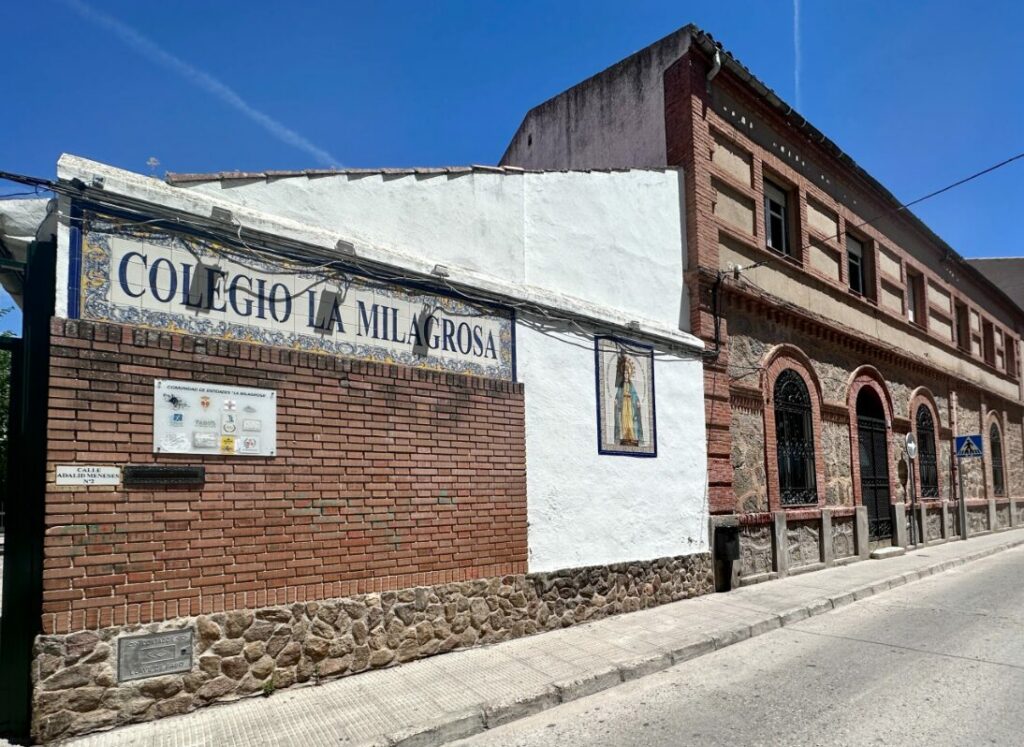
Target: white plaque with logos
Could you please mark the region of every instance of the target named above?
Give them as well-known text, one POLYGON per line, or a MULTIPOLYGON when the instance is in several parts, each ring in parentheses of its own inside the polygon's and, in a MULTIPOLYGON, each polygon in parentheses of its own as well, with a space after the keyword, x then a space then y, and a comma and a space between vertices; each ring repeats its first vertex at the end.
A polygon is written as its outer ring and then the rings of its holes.
POLYGON ((153 452, 200 455, 272 456, 276 454, 276 390, 217 385, 193 381, 156 379, 154 383, 153 432, 153 452))

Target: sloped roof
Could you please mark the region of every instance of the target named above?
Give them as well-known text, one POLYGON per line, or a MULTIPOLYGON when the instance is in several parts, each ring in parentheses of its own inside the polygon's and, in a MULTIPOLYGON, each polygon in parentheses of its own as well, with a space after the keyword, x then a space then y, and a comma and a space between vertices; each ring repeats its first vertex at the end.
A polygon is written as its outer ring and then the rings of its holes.
POLYGON ((285 178, 305 177, 312 178, 335 176, 361 177, 378 175, 385 176, 408 176, 459 175, 473 173, 516 175, 527 173, 623 173, 633 171, 653 171, 662 172, 680 170, 675 167, 626 169, 619 168, 575 170, 563 169, 527 169, 511 166, 468 165, 461 166, 391 168, 354 168, 287 170, 271 170, 256 172, 227 171, 207 173, 178 173, 168 172, 165 176, 166 183, 176 186, 215 181, 268 181, 285 178))

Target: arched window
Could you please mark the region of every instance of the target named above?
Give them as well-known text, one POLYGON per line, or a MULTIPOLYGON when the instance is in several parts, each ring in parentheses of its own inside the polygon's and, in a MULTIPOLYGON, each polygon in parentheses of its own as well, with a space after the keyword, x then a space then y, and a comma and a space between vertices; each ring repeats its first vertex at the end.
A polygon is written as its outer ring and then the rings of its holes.
POLYGON ((920 404, 916 413, 916 422, 920 483, 920 494, 922 498, 939 498, 938 474, 934 420, 930 410, 926 405, 920 404))
POLYGON ((807 388, 801 376, 792 369, 785 369, 776 379, 773 395, 780 494, 780 503, 784 506, 812 504, 817 503, 814 444, 811 403, 807 388))
POLYGON ((1005 490, 1003 456, 1001 442, 1001 434, 997 423, 992 423, 990 430, 990 449, 992 464, 992 479, 993 489, 995 496, 1005 496, 1005 490))

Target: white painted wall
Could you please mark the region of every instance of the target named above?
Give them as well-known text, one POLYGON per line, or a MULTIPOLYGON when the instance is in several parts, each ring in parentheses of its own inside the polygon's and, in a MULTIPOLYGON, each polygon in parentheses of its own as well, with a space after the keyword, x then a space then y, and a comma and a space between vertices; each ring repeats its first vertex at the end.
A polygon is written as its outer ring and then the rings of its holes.
POLYGON ((683 227, 683 175, 681 171, 638 171, 630 172, 552 172, 528 175, 525 193, 526 283, 575 296, 599 305, 663 323, 681 330, 690 330, 689 304, 683 277, 687 244, 683 227))
POLYGON ((454 175, 342 174, 311 178, 303 176, 257 181, 211 180, 187 189, 263 212, 334 231, 353 240, 489 275, 555 293, 570 295, 613 310, 689 332, 689 307, 683 280, 686 251, 682 213, 683 192, 682 172, 671 168, 617 172, 473 173, 454 175), (620 278, 643 274, 642 291, 631 281, 624 286, 620 278))
POLYGON ((476 267, 485 257, 487 269, 497 276, 521 282, 523 278, 523 178, 498 174, 428 175, 394 175, 376 174, 286 178, 263 182, 210 182, 191 187, 189 191, 200 191, 256 209, 312 225, 332 228, 356 242, 388 248, 400 243, 405 253, 428 257, 439 263, 476 267))
POLYGON ((655 357, 657 458, 599 455, 597 448, 595 361, 592 339, 564 333, 542 334, 521 321, 517 327, 517 352, 520 379, 525 382, 529 568, 533 572, 707 552, 706 458, 702 366, 700 360, 655 357))

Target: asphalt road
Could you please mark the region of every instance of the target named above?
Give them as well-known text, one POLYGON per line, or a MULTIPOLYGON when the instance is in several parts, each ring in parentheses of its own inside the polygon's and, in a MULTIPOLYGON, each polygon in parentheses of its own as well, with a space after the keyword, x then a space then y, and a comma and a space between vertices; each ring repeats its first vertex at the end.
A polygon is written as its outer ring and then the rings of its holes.
POLYGON ((507 747, 595 745, 912 745, 1024 745, 1024 548, 1018 548, 847 606, 640 679, 509 724, 457 743, 465 747, 507 747))

